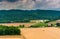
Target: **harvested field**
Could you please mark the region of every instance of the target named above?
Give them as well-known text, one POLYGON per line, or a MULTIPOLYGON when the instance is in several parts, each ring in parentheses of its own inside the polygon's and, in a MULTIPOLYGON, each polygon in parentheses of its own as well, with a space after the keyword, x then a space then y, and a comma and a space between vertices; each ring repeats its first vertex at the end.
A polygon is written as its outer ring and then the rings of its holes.
POLYGON ((32 25, 36 23, 0 23, 0 25, 9 26, 14 26, 25 25, 27 27, 32 25))
POLYGON ((24 39, 60 39, 60 28, 50 27, 48 28, 22 28, 21 30, 22 34, 24 37, 24 39))
POLYGON ((17 35, 19 36, 0 36, 0 39, 21 39, 21 36, 17 35))
POLYGON ((0 39, 60 39, 60 28, 52 27, 48 27, 44 28, 21 28, 21 36, 19 35, 15 36, 11 35, 13 36, 0 36, 0 39))

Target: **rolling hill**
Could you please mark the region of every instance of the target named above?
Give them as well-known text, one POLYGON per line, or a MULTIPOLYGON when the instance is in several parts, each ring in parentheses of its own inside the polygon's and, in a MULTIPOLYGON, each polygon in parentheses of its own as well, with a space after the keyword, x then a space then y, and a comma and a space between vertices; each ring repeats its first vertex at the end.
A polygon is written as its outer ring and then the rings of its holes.
POLYGON ((29 22, 29 20, 31 20, 44 19, 55 20, 60 19, 60 11, 48 10, 15 10, 11 9, 13 10, 0 10, 0 23, 2 23, 9 22, 7 23, 14 22, 29 22))

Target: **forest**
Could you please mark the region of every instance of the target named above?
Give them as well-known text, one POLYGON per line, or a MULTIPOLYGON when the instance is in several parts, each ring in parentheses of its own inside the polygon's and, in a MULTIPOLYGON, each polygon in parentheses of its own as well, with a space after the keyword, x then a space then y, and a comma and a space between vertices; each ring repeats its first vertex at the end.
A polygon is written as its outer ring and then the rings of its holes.
POLYGON ((51 20, 56 20, 60 19, 60 11, 55 11, 57 10, 53 11, 55 10, 19 10, 15 9, 17 10, 11 9, 13 10, 0 10, 0 23, 9 23, 13 22, 11 23, 16 22, 29 22, 31 20, 41 20, 39 19, 44 20, 48 20, 46 19, 51 20))

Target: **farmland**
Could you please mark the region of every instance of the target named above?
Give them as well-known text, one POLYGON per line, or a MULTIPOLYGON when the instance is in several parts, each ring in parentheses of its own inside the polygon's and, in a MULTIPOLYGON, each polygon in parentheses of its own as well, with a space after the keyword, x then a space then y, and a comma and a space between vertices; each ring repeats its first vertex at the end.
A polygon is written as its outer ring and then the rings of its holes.
POLYGON ((21 35, 14 35, 10 36, 8 35, 4 36, 0 36, 0 39, 60 39, 60 28, 54 27, 47 27, 45 28, 20 28, 21 32, 21 35))
POLYGON ((8 36, 0 36, 0 39, 21 39, 21 36, 19 35, 15 35, 17 36, 13 35, 12 36, 6 35, 8 36))
POLYGON ((36 23, 0 23, 0 25, 11 26, 16 26, 16 27, 20 25, 23 25, 27 27, 32 25, 36 23))
POLYGON ((22 35, 24 35, 25 39, 60 39, 60 28, 50 27, 46 27, 48 28, 25 28, 21 29, 22 35))
POLYGON ((0 35, 0 39, 60 39, 60 28, 56 27, 59 26, 60 27, 60 21, 54 21, 60 19, 60 11, 52 11, 52 10, 0 10, 0 34, 2 33, 3 35, 0 35), (44 20, 49 20, 48 23, 47 22, 44 22, 44 20), (53 26, 56 25, 56 23, 58 23, 57 26, 53 26), (54 25, 51 25, 51 24, 54 24, 54 25), (32 21, 30 21, 31 19, 32 21), (10 35, 11 33, 12 35, 10 35), (50 24, 50 25, 47 25, 50 24), (6 35, 6 34, 8 34, 6 35), (59 23, 58 22, 59 22, 59 23), (2 27, 3 26, 3 27, 2 27), (5 27, 6 26, 6 27, 5 27), (3 32, 3 33, 2 32, 3 32), (18 33, 17 33, 18 32, 18 33), (17 34, 17 35, 16 35, 17 34))

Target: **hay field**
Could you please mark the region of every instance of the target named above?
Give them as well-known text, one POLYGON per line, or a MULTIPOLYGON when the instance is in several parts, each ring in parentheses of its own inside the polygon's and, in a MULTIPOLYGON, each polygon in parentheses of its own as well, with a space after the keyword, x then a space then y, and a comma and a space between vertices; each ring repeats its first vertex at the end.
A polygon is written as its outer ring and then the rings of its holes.
POLYGON ((21 30, 22 34, 24 37, 24 39, 60 39, 60 28, 50 27, 48 28, 22 28, 21 30))
POLYGON ((0 25, 9 26, 14 26, 25 25, 27 27, 32 25, 36 23, 0 23, 0 25))
POLYGON ((17 35, 16 36, 12 35, 13 36, 0 36, 0 39, 22 39, 21 36, 17 35))
POLYGON ((60 39, 60 28, 54 27, 48 27, 44 28, 21 28, 21 37, 20 35, 14 36, 0 36, 0 39, 60 39))

